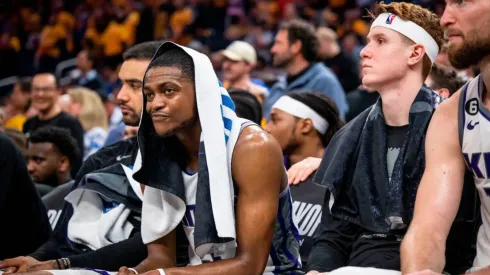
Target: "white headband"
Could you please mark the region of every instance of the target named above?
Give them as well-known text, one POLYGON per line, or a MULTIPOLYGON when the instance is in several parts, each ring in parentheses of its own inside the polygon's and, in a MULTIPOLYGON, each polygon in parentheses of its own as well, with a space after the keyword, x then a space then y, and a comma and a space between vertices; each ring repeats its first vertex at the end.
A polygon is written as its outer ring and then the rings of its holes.
POLYGON ((327 121, 316 112, 305 104, 292 98, 288 96, 283 96, 271 107, 281 110, 299 118, 306 119, 311 119, 313 123, 314 128, 321 134, 325 134, 327 130, 329 125, 327 121))
POLYGON ((371 30, 372 29, 379 26, 387 28, 395 31, 405 36, 410 39, 414 42, 423 45, 428 56, 432 63, 434 63, 435 59, 439 52, 439 48, 436 42, 431 35, 418 25, 411 21, 404 20, 394 14, 388 13, 382 13, 375 19, 371 26, 371 30))

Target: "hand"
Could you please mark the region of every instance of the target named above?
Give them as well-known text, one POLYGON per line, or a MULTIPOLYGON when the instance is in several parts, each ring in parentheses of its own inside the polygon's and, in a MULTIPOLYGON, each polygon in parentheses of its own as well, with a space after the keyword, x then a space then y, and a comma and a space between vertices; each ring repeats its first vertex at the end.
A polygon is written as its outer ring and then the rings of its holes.
POLYGON ((302 161, 291 166, 289 170, 287 171, 288 179, 288 183, 291 185, 296 185, 306 180, 313 172, 317 170, 320 165, 321 161, 321 158, 309 157, 302 161))
POLYGON ((441 273, 433 272, 435 271, 429 270, 428 269, 426 270, 420 271, 407 274, 408 275, 441 275, 441 273))
POLYGON ((0 262, 0 269, 5 269, 4 274, 9 274, 19 272, 26 272, 28 268, 28 266, 33 265, 39 264, 40 262, 35 259, 31 257, 15 257, 17 258, 5 259, 4 261, 0 262))
POLYGON ((310 271, 305 275, 318 275, 321 274, 317 271, 310 271))
POLYGON ((135 273, 131 270, 125 266, 124 266, 120 268, 117 274, 118 275, 134 275, 135 273))

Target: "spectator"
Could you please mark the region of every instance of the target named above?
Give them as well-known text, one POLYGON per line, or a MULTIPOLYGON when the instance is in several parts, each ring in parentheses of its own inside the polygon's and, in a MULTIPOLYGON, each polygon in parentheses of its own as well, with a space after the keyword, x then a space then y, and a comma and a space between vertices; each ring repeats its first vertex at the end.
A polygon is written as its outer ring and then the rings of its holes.
POLYGON ((322 27, 317 29, 317 36, 320 42, 319 53, 319 57, 322 59, 326 66, 333 70, 333 71, 337 76, 343 88, 347 93, 357 89, 360 84, 358 64, 342 51, 341 47, 338 42, 338 38, 336 32, 331 29, 324 27, 322 27))
MULTIPOLYGON (((334 102, 329 97, 319 93, 292 93, 282 97, 272 106, 271 118, 265 129, 279 142, 285 158, 285 165, 287 169, 293 165, 308 158, 321 158, 332 137, 343 125, 334 102)), ((324 186, 313 184, 313 175, 311 175, 299 184, 291 187, 291 193, 295 217, 302 240, 300 250, 303 266, 306 267, 306 262, 313 244, 313 235, 320 222, 324 195, 326 190, 324 186)), ((288 176, 291 184, 291 178, 288 176)))
POLYGON ((70 97, 70 114, 79 120, 84 130, 84 144, 83 159, 85 160, 89 156, 103 147, 108 134, 107 129, 108 121, 105 109, 101 99, 97 93, 85 88, 80 87, 68 89, 68 93, 70 97))
POLYGON ((52 126, 46 126, 35 131, 30 137, 28 141, 27 152, 27 165, 28 171, 41 196, 45 195, 58 186, 66 183, 72 180, 72 163, 75 163, 80 157, 80 152, 75 140, 71 137, 68 130, 52 126))
POLYGON ((271 90, 265 106, 265 118, 269 117, 272 105, 283 95, 293 90, 300 90, 306 92, 320 92, 332 98, 338 107, 341 118, 344 118, 348 108, 345 97, 344 91, 335 75, 321 63, 314 63, 318 53, 318 40, 316 36, 314 27, 305 21, 297 20, 293 20, 283 25, 276 36, 274 44, 271 50, 274 66, 282 67, 286 69, 287 73, 287 79, 282 78, 273 86, 271 90))
MULTIPOLYGON (((69 129, 71 134, 76 140, 81 152, 83 152, 84 146, 84 132, 82 126, 79 121, 70 115, 62 111, 57 102, 60 95, 60 92, 56 78, 53 74, 47 73, 41 73, 34 76, 32 83, 31 99, 33 107, 38 111, 37 115, 27 120, 24 125, 23 131, 28 139, 32 133, 43 126, 50 125, 69 129)), ((82 159, 80 159, 75 163, 73 163, 72 176, 74 176, 81 164, 82 159)))
POLYGON ((72 81, 72 85, 85 87, 92 90, 97 92, 102 95, 106 94, 106 86, 102 78, 95 69, 94 64, 94 56, 90 55, 87 50, 83 50, 77 54, 77 64, 76 62, 77 69, 73 70, 70 74, 72 81))
MULTIPOLYGON (((19 151, 25 160, 27 157, 27 141, 25 136, 22 132, 15 129, 10 128, 6 128, 4 129, 3 130, 4 134, 14 143, 19 151)), ((0 109, 0 114, 1 112, 1 107, 0 109)))
POLYGON ((258 125, 261 125, 262 121, 262 106, 256 97, 249 92, 245 90, 229 89, 230 96, 235 104, 235 111, 238 116, 249 120, 254 122, 258 125))
POLYGON ((50 234, 50 228, 45 208, 30 178, 25 164, 25 160, 16 147, 5 134, 0 131, 0 173, 1 177, 0 186, 0 212, 2 215, 2 220, 9 223, 0 227, 0 259, 3 259, 31 253, 47 240, 50 234))
POLYGON ((30 78, 20 78, 15 84, 12 93, 7 100, 7 105, 5 108, 6 113, 5 122, 5 127, 12 128, 17 130, 22 131, 24 123, 27 119, 26 114, 30 106, 31 80, 30 78))
POLYGON ((426 85, 437 92, 440 96, 444 98, 448 98, 460 89, 466 82, 464 79, 457 74, 457 72, 449 67, 446 67, 442 65, 434 64, 430 73, 425 82, 426 85))
POLYGON ((117 104, 114 94, 109 94, 101 97, 104 106, 108 119, 108 129, 111 130, 118 126, 122 121, 123 116, 120 108, 117 104))
POLYGON ((224 56, 222 78, 225 82, 224 84, 226 89, 240 89, 248 91, 257 97, 263 103, 268 94, 267 89, 252 82, 250 75, 257 61, 257 56, 255 50, 252 45, 242 41, 235 41, 222 52, 223 58, 224 56))

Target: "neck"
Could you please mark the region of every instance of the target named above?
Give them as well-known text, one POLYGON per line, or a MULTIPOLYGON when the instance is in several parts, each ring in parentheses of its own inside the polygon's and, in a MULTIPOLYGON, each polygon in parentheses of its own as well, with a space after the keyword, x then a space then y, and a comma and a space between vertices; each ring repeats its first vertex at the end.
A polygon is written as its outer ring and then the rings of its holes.
POLYGON ((380 95, 382 100, 382 107, 385 123, 390 126, 403 126, 409 124, 409 116, 410 108, 418 93, 423 84, 423 80, 420 76, 413 74, 408 74, 403 79, 395 81, 378 89, 380 95))
POLYGON ((490 102, 490 94, 488 90, 488 87, 490 87, 490 56, 487 56, 481 61, 480 66, 481 76, 483 81, 483 85, 482 90, 483 88, 482 95, 482 99, 487 108, 490 102))
POLYGON ((298 56, 294 58, 292 62, 286 67, 288 76, 294 76, 296 75, 305 69, 311 64, 300 55, 298 55, 298 56))
POLYGON ((310 139, 305 142, 304 142, 302 146, 298 146, 298 148, 291 153, 288 157, 291 166, 309 157, 313 157, 320 158, 323 156, 325 148, 324 147, 320 139, 318 138, 314 138, 316 139, 310 139))
POLYGON ((45 112, 39 111, 38 116, 39 119, 42 120, 46 120, 50 119, 54 117, 60 113, 61 113, 61 109, 56 103, 52 108, 45 112))
POLYGON ((67 173, 64 173, 60 175, 58 175, 57 185, 61 185, 64 184, 70 180, 71 180, 71 176, 69 172, 65 172, 67 173))
POLYGON ((187 154, 187 160, 188 158, 187 164, 188 168, 194 171, 198 171, 198 160, 200 140, 202 130, 199 121, 198 121, 185 129, 176 134, 176 136, 183 146, 187 154))
POLYGON ((230 81, 230 86, 231 88, 242 89, 248 90, 249 85, 250 81, 250 77, 249 74, 245 74, 233 81, 230 81))

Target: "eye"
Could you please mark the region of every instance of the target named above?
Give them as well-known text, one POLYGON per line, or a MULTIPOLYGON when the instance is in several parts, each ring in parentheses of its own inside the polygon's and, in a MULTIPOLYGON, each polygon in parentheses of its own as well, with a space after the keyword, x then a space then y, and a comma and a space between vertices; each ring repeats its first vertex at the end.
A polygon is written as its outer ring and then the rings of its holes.
POLYGON ((175 91, 174 90, 173 88, 165 88, 164 90, 164 94, 167 95, 171 94, 175 91))
POLYGON ((146 97, 147 102, 151 102, 154 98, 154 94, 150 93, 146 93, 148 94, 145 94, 145 99, 146 97))
POLYGON ((378 38, 377 41, 378 44, 382 44, 386 42, 385 41, 384 39, 378 38))

